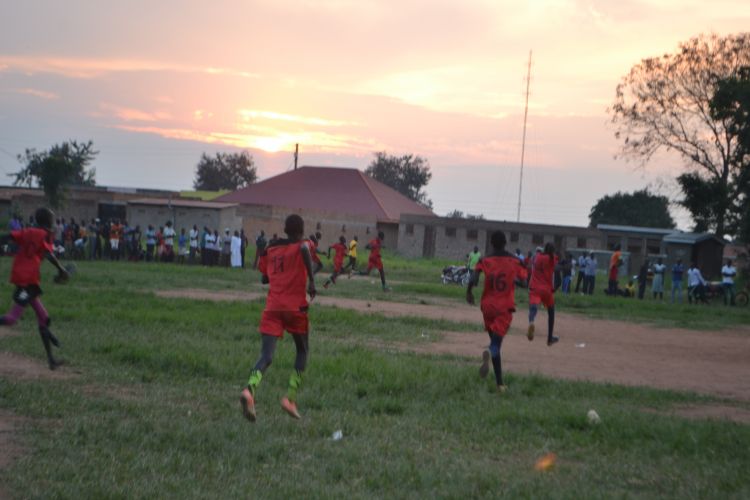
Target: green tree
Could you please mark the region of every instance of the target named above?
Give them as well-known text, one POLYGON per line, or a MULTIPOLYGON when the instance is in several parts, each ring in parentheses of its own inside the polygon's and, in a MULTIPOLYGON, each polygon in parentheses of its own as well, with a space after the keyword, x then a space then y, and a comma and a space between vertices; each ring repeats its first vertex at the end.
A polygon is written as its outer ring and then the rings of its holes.
POLYGON ((732 200, 731 206, 733 213, 733 232, 744 242, 750 244, 750 66, 741 68, 737 75, 719 82, 716 92, 711 102, 711 114, 715 119, 724 121, 728 123, 728 131, 737 137, 738 143, 735 153, 734 163, 740 166, 731 180, 734 185, 733 191, 739 195, 732 200))
POLYGON ((473 214, 465 213, 460 210, 456 209, 447 214, 446 217, 450 218, 454 218, 472 220, 484 220, 484 214, 473 214))
POLYGON ((240 153, 217 153, 213 158, 203 153, 196 169, 196 176, 194 182, 194 189, 199 190, 213 191, 226 190, 235 190, 257 182, 257 168, 251 155, 244 151, 240 153))
POLYGON ((30 187, 36 184, 43 189, 49 205, 53 208, 59 208, 63 206, 66 198, 67 188, 72 185, 82 185, 91 186, 95 185, 95 169, 86 169, 98 153, 93 148, 93 142, 81 143, 70 141, 52 147, 47 151, 38 152, 34 149, 26 149, 24 155, 18 155, 18 160, 26 166, 15 174, 14 185, 26 185, 30 187))
POLYGON ((623 142, 619 156, 647 164, 657 152, 663 151, 675 154, 682 158, 689 170, 677 179, 685 196, 684 204, 693 214, 697 229, 711 230, 720 236, 726 233, 732 210, 731 201, 737 197, 737 185, 731 181, 741 167, 736 163, 738 139, 731 129, 729 119, 711 115, 710 104, 720 81, 737 75, 742 67, 750 65, 750 32, 722 37, 715 35, 701 35, 681 44, 676 53, 645 59, 633 67, 617 86, 615 101, 610 111, 616 129, 615 136, 623 142), (704 204, 703 196, 711 196, 710 203, 704 204), (705 181, 705 185, 697 187, 699 180, 705 181))
POLYGON ((650 193, 648 188, 630 193, 618 192, 612 195, 606 195, 598 200, 589 213, 590 227, 595 227, 599 224, 610 224, 665 228, 674 228, 675 224, 669 212, 669 201, 667 197, 650 193))
POLYGON ((428 161, 417 155, 392 156, 384 152, 375 153, 375 158, 367 168, 365 174, 389 186, 411 199, 427 207, 432 209, 432 201, 428 199, 426 193, 422 190, 428 183, 432 177, 428 161))

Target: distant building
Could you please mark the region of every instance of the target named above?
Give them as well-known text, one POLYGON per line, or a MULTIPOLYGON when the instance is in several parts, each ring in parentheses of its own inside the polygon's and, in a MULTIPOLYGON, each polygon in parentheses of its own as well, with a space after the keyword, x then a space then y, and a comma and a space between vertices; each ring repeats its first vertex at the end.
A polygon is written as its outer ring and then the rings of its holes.
POLYGON ((298 169, 284 173, 216 198, 215 202, 239 204, 246 232, 253 234, 262 229, 269 235, 274 233, 283 234, 283 221, 291 213, 299 213, 305 220, 308 235, 319 230, 323 235, 322 247, 332 244, 343 234, 348 240, 357 234, 363 243, 381 231, 385 233, 385 247, 395 250, 398 246, 399 230, 399 219, 405 214, 416 214, 428 217, 435 217, 431 211, 387 186, 367 176, 358 169, 304 166, 298 169))
POLYGON ((242 227, 243 221, 237 210, 238 204, 193 200, 146 198, 131 200, 127 202, 127 221, 132 226, 140 226, 143 231, 150 225, 157 227, 163 226, 167 221, 171 221, 178 232, 182 228, 189 230, 194 225, 202 230, 204 226, 222 233, 226 227, 235 230, 242 227))

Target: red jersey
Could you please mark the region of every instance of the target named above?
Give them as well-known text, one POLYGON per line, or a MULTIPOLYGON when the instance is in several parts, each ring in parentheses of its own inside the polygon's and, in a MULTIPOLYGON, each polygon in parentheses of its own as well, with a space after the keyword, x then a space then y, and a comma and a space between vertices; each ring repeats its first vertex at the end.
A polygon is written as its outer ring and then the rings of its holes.
POLYGON ((529 289, 532 289, 542 291, 551 291, 554 287, 554 283, 553 279, 554 273, 554 269, 558 261, 557 255, 550 257, 548 254, 540 253, 535 256, 529 289))
POLYGON ((369 244, 370 250, 370 254, 369 259, 378 259, 381 257, 380 253, 382 242, 377 238, 370 241, 369 244))
POLYGON ((509 254, 499 256, 490 256, 482 258, 476 266, 475 271, 485 273, 484 287, 481 301, 482 305, 489 304, 510 310, 515 310, 515 279, 526 279, 528 275, 523 263, 516 256, 509 254))
POLYGON ((42 260, 47 254, 54 251, 52 243, 52 234, 46 230, 38 228, 30 228, 11 232, 11 236, 19 247, 14 259, 13 264, 10 282, 21 287, 40 284, 40 268, 42 260))
POLYGON ((122 230, 122 226, 118 224, 113 224, 110 229, 110 239, 120 239, 120 235, 122 230))
POLYGON ((334 266, 340 266, 343 262, 345 256, 347 252, 347 248, 344 244, 336 243, 330 247, 335 250, 334 259, 334 266))
POLYGON ((259 264, 259 269, 262 274, 268 277, 269 283, 269 290, 265 310, 270 311, 300 311, 308 306, 306 295, 307 274, 301 250, 304 244, 310 250, 311 242, 305 240, 292 243, 287 240, 279 240, 274 244, 270 245, 262 254, 259 264))

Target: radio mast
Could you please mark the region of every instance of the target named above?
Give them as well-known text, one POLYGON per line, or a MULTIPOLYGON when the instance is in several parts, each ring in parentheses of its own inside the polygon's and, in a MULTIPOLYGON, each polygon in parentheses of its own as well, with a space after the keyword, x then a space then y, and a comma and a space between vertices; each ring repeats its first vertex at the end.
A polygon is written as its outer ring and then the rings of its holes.
POLYGON ((525 106, 523 128, 522 148, 521 153, 520 173, 517 212, 517 222, 520 222, 521 205, 522 197, 523 173, 525 153, 525 147, 527 123, 530 80, 530 75, 532 59, 532 52, 530 49, 527 71, 526 85, 525 106))

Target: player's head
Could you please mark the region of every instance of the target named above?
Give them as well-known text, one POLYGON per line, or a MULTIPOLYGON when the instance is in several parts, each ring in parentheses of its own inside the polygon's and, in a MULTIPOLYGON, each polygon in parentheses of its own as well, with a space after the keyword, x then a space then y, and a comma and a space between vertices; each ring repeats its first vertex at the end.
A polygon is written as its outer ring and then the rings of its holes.
POLYGON ((346 238, 342 235, 341 237, 340 235, 339 241, 340 243, 345 245, 346 243, 346 238))
POLYGON ((311 241, 316 244, 318 243, 318 238, 313 234, 309 236, 310 241, 311 241))
POLYGON ((301 238, 304 233, 304 222, 301 216, 296 214, 292 214, 287 217, 285 221, 284 232, 291 238, 301 238))
POLYGON ((44 207, 40 207, 35 213, 34 218, 38 226, 44 229, 51 230, 53 226, 54 217, 54 213, 48 208, 44 207))
POLYGON ((492 233, 491 238, 490 238, 492 246, 495 251, 502 251, 505 249, 506 241, 506 237, 503 231, 496 231, 492 233))
POLYGON ((354 241, 358 242, 358 236, 355 235, 353 239, 354 241))
POLYGON ((315 236, 318 242, 319 241, 322 239, 322 234, 318 231, 315 232, 315 236))
POLYGON ((384 240, 385 235, 384 232, 380 231, 378 233, 378 239, 383 240, 384 240))
POLYGON ((731 266, 732 265, 732 261, 731 259, 727 259, 726 264, 727 266, 731 266))
POLYGON ((621 246, 620 244, 616 244, 614 247, 615 252, 616 251, 620 251, 621 250, 621 246))
POLYGON ((553 243, 549 242, 547 242, 544 247, 544 253, 550 256, 553 256, 555 252, 555 248, 553 243))
POLYGON ((478 246, 475 246, 473 250, 475 253, 479 251, 479 250, 478 246))

